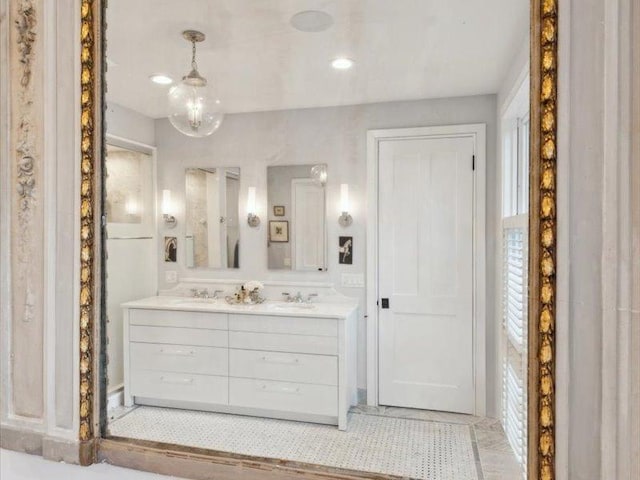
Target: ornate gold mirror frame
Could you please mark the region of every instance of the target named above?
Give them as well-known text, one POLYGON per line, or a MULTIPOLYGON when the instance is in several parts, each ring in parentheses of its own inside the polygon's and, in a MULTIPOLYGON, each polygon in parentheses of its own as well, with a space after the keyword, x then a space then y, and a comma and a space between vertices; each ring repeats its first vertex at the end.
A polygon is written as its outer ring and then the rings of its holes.
MULTIPOLYGON (((530 115, 531 133, 529 270, 529 479, 555 479, 555 409, 554 390, 555 386, 556 194, 556 160, 558 0, 531 0, 531 98, 530 115)), ((80 301, 80 416, 79 439, 83 446, 82 463, 91 464, 103 450, 117 450, 117 441, 101 439, 99 394, 103 388, 100 378, 102 337, 99 322, 101 306, 99 260, 102 254, 100 233, 101 201, 102 116, 104 107, 102 82, 103 64, 103 0, 81 0, 81 216, 80 301)), ((137 442, 136 448, 141 454, 170 456, 174 459, 209 459, 212 463, 255 468, 266 478, 292 478, 300 476, 312 478, 317 469, 298 465, 290 467, 289 472, 268 470, 266 460, 230 455, 216 457, 206 452, 172 446, 160 448, 148 442, 137 442)), ((338 473, 334 478, 357 478, 361 475, 347 476, 338 473)), ((131 443, 119 451, 133 449, 131 443)), ((130 466, 144 467, 132 461, 130 466)), ((333 477, 325 472, 323 478, 333 477)))

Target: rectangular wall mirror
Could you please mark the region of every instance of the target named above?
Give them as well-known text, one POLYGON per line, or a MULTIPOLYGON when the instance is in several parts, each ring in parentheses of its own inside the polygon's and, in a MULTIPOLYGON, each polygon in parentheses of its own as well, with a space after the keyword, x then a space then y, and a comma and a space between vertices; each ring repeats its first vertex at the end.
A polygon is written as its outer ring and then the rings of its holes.
POLYGON ((186 257, 185 264, 187 268, 239 268, 240 242, 239 221, 240 168, 219 168, 186 168, 185 173, 185 233, 184 248, 186 257))
MULTIPOLYGON (((157 213, 152 241, 159 251, 142 266, 134 249, 126 251, 135 261, 117 261, 115 241, 102 245, 108 278, 131 278, 154 270, 152 290, 119 297, 117 287, 100 279, 117 312, 99 318, 110 340, 108 379, 104 378, 102 434, 112 442, 156 442, 225 455, 210 474, 234 478, 233 465, 293 465, 301 471, 346 477, 438 479, 521 478, 553 460, 550 455, 538 456, 538 405, 547 405, 534 374, 540 345, 553 345, 553 337, 537 335, 538 313, 528 299, 553 298, 549 278, 538 275, 543 260, 553 275, 552 246, 544 259, 535 242, 555 235, 548 223, 555 204, 543 182, 530 172, 541 172, 541 144, 548 156, 554 153, 553 132, 540 139, 541 125, 554 126, 546 105, 542 123, 539 87, 554 85, 535 76, 541 58, 531 57, 529 31, 540 23, 529 24, 530 3, 526 0, 458 1, 449 2, 368 0, 318 2, 197 0, 166 2, 157 10, 151 0, 111 0, 105 11, 105 60, 118 64, 106 73, 107 134, 149 145, 154 154, 157 213), (538 231, 542 196, 546 203, 545 232, 538 231)), ((127 208, 110 190, 104 208, 127 208)), ((546 169, 544 180, 553 187, 552 170, 546 169)))
POLYGON ((326 271, 326 200, 325 189, 327 165, 320 165, 303 165, 271 166, 267 168, 268 198, 268 269, 302 271, 326 271))

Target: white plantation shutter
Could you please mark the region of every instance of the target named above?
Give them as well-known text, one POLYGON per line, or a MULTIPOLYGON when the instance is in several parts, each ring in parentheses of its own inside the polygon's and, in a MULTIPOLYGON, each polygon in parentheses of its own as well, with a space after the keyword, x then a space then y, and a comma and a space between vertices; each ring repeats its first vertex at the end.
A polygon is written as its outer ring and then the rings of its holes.
POLYGON ((524 214, 503 219, 503 324, 503 335, 504 347, 502 381, 503 425, 508 439, 524 471, 526 470, 527 450, 527 292, 528 237, 527 232, 528 216, 524 214))
POLYGON ((527 256, 525 240, 526 241, 527 215, 520 215, 503 220, 503 254, 504 268, 503 273, 504 277, 504 310, 503 314, 505 331, 509 339, 517 350, 521 352, 525 349, 526 341, 526 312, 527 300, 526 296, 527 282, 527 256))

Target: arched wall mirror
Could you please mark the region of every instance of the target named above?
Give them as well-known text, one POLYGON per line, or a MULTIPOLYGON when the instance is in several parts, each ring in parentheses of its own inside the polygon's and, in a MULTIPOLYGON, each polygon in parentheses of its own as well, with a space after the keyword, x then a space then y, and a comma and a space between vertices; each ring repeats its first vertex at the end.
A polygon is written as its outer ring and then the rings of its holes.
POLYGON ((99 460, 190 478, 388 478, 437 479, 554 478, 554 388, 556 96, 557 0, 423 1, 350 0, 329 2, 168 0, 82 0, 82 152, 80 437, 87 445, 85 462, 99 460))

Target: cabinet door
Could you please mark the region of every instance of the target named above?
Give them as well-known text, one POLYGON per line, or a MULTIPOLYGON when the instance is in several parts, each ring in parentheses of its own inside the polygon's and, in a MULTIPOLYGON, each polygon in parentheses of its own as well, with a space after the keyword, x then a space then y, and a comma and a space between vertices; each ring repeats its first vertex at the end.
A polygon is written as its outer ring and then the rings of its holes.
POLYGON ((332 355, 337 355, 338 351, 337 344, 337 338, 333 337, 320 336, 277 334, 230 331, 229 334, 229 346, 232 348, 267 351, 317 354, 332 355))
POLYGON ((331 416, 337 416, 338 412, 337 397, 337 387, 333 386, 303 384, 299 383, 269 381, 248 379, 229 378, 229 397, 231 405, 237 406, 270 410, 331 416))
POLYGON ((229 319, 229 330, 240 331, 305 335, 328 336, 337 337, 338 327, 338 319, 278 316, 252 315, 232 314, 229 319))
POLYGON ((247 378, 330 385, 337 385, 338 375, 338 360, 336 356, 313 355, 294 353, 272 352, 229 349, 229 376, 247 378))
POLYGON ((130 343, 130 355, 132 367, 139 370, 162 371, 180 373, 188 373, 210 375, 227 375, 229 362, 228 349, 224 348, 169 344, 130 343))
POLYGON ((223 313, 164 310, 137 309, 130 309, 130 325, 138 325, 157 326, 187 328, 209 329, 228 330, 228 315, 223 313))
POLYGON ((224 347, 228 347, 228 332, 220 330, 212 330, 185 328, 162 327, 131 325, 129 334, 131 342, 172 344, 181 345, 224 347))
POLYGON ((133 370, 131 376, 131 396, 162 400, 228 405, 228 377, 188 374, 182 373, 133 370))

